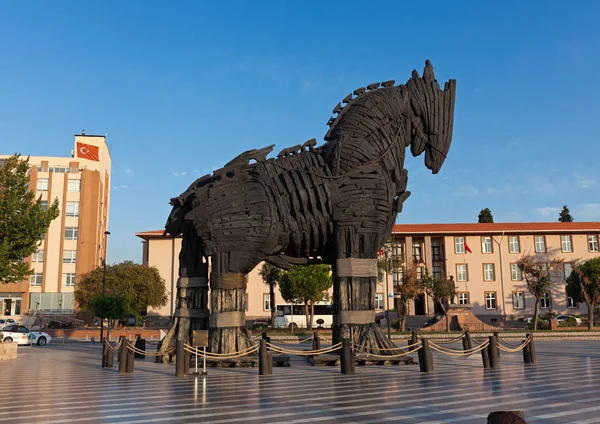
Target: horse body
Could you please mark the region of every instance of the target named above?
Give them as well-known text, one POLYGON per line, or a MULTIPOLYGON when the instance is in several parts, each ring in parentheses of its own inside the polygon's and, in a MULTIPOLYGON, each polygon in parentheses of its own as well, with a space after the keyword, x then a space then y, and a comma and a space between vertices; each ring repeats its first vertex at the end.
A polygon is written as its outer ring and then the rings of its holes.
MULTIPOLYGON (((378 250, 389 236, 397 215, 409 193, 406 189, 408 174, 404 167, 406 147, 415 156, 425 153, 425 165, 434 173, 438 172, 449 148, 451 139, 455 84, 451 79, 441 91, 434 78, 431 64, 427 61, 422 79, 415 71, 406 85, 394 86, 393 81, 372 84, 349 95, 333 110, 338 116, 329 120, 330 127, 322 147, 314 148, 314 140, 282 151, 277 158, 266 159, 273 146, 243 152, 223 168, 197 180, 180 196, 171 200, 173 208, 164 232, 174 235, 185 234, 181 256, 191 260, 183 251, 190 243, 201 246, 196 256, 211 257, 213 263, 214 297, 211 302, 212 313, 219 314, 243 311, 245 300, 245 287, 239 283, 223 284, 229 274, 247 274, 263 260, 284 268, 318 259, 334 267, 334 312, 374 310, 376 283, 374 276, 336 276, 337 268, 344 261, 359 259, 376 260, 378 250), (227 303, 221 290, 234 292, 235 303, 227 303)), ((339 331, 344 329, 355 342, 365 344, 373 351, 385 344, 374 326, 333 320, 339 331)), ((226 332, 213 338, 213 349, 221 352, 244 348, 247 343, 229 330, 230 342, 223 342, 226 332)), ((180 296, 182 309, 188 302, 188 295, 180 296)), ((234 328, 229 321, 233 315, 218 321, 234 328)))

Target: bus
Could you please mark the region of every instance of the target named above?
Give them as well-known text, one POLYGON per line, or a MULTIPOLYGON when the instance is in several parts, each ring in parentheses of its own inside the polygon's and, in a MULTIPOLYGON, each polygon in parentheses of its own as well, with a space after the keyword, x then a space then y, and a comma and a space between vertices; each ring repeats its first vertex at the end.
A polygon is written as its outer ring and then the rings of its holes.
MULTIPOLYGON (((306 323, 305 306, 304 304, 293 304, 286 303, 276 305, 276 316, 274 326, 276 328, 286 328, 290 329, 305 328, 307 327, 306 323)), ((319 326, 321 327, 326 328, 331 328, 333 321, 333 304, 326 302, 316 302, 314 307, 313 328, 319 327, 317 320, 322 319, 324 323, 319 326)))

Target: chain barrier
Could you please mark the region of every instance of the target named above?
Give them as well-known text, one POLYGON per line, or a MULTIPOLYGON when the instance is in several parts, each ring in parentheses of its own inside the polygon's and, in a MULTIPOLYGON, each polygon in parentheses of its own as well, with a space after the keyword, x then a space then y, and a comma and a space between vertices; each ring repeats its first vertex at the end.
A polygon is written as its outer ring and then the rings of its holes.
POLYGON ((114 346, 112 346, 108 340, 104 339, 104 342, 107 348, 113 352, 119 350, 120 346, 121 348, 122 340, 118 340, 120 341, 114 346))
POLYGON ((268 342, 266 343, 269 350, 271 350, 278 353, 295 355, 302 356, 311 356, 328 353, 341 349, 342 344, 341 342, 331 346, 332 347, 316 350, 300 351, 296 350, 286 349, 268 342))
POLYGON ((410 351, 407 351, 402 353, 389 355, 380 355, 371 353, 367 351, 361 346, 355 343, 351 343, 354 345, 356 351, 365 355, 369 357, 381 359, 387 359, 389 360, 406 356, 410 354, 418 352, 422 347, 421 342, 418 342, 406 347, 406 348, 420 346, 410 351))
POLYGON ((209 359, 232 359, 249 355, 254 353, 258 351, 259 345, 257 344, 243 350, 224 354, 220 354, 216 353, 206 352, 190 345, 184 343, 184 350, 195 355, 209 359))
POLYGON ((503 342, 498 341, 497 345, 500 350, 510 353, 514 353, 517 352, 521 350, 531 342, 531 337, 530 335, 523 343, 517 347, 512 347, 508 345, 503 342))
POLYGON ((136 347, 130 343, 127 343, 127 347, 129 351, 142 355, 149 356, 160 356, 172 354, 175 350, 174 348, 168 349, 167 351, 163 352, 158 351, 154 352, 142 350, 136 347))
POLYGON ((451 349, 441 346, 430 340, 429 343, 431 348, 436 351, 440 353, 449 355, 454 356, 467 356, 478 352, 489 346, 489 340, 485 341, 480 345, 470 349, 466 350, 457 350, 451 349))
POLYGON ((298 339, 298 343, 302 343, 313 340, 313 336, 311 336, 305 339, 299 340, 298 339))
POLYGON ((436 343, 439 345, 446 344, 450 344, 455 343, 461 341, 464 336, 464 333, 455 338, 447 340, 446 339, 442 340, 440 340, 436 343))

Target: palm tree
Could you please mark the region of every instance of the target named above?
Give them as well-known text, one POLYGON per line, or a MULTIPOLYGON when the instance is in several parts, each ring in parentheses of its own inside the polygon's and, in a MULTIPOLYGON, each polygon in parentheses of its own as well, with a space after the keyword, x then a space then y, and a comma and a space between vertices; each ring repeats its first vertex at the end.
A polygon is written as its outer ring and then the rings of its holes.
POLYGON ((269 285, 270 293, 271 324, 271 327, 274 327, 275 318, 276 314, 275 295, 275 287, 279 282, 285 271, 280 268, 276 267, 265 262, 259 272, 264 282, 269 285))

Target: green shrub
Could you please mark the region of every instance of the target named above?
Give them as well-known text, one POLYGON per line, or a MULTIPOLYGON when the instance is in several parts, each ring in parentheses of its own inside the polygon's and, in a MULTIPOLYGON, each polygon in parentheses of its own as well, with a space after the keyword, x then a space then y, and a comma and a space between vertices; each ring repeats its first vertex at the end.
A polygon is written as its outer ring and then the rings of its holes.
MULTIPOLYGON (((537 325, 537 330, 549 330, 550 328, 550 326, 549 321, 547 321, 539 317, 538 316, 537 325)), ((533 329, 533 323, 534 322, 530 323, 528 327, 529 329, 533 329)))
POLYGON ((2 342, 4 337, 3 333, 1 331, 0 333, 0 342, 2 342))
POLYGON ((574 317, 570 317, 559 323, 557 324, 561 327, 575 327, 577 326, 577 322, 574 317))

